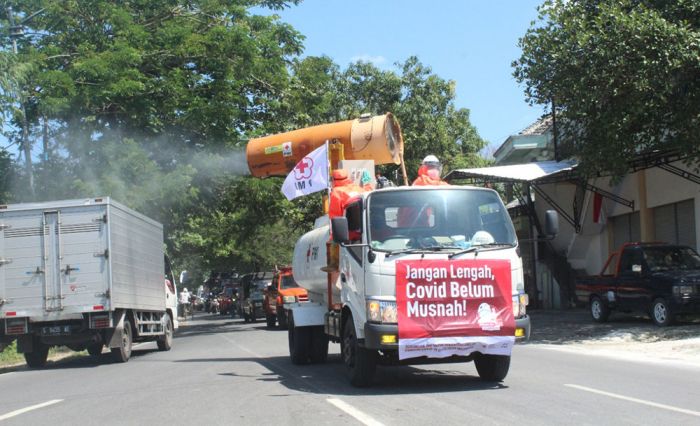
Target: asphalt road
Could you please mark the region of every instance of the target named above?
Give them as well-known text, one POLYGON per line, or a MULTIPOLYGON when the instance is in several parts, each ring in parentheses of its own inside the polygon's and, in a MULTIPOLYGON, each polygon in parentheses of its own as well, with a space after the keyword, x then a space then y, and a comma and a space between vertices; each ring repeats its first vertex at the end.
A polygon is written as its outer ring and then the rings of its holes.
POLYGON ((43 370, 18 369, 0 376, 0 423, 11 425, 49 424, 53 425, 76 424, 276 425, 325 424, 412 425, 441 424, 567 424, 588 425, 653 424, 700 425, 700 366, 677 363, 639 362, 554 350, 548 345, 529 344, 515 347, 509 375, 501 385, 480 383, 473 364, 451 364, 431 366, 379 368, 374 387, 356 390, 346 382, 339 356, 339 346, 332 344, 328 364, 296 367, 288 359, 286 331, 266 330, 264 323, 244 324, 241 320, 201 315, 178 331, 171 352, 158 352, 154 343, 138 345, 128 364, 113 364, 106 353, 98 360, 85 356, 52 363, 43 370))

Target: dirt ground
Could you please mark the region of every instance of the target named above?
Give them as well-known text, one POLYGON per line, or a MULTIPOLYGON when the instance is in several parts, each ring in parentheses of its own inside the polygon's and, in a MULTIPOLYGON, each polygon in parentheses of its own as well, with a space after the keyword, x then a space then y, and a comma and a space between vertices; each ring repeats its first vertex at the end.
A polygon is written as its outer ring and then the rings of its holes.
POLYGON ((599 355, 660 362, 673 361, 700 366, 700 319, 691 319, 679 321, 668 327, 656 327, 648 317, 616 313, 612 314, 608 322, 601 324, 593 322, 587 310, 583 309, 564 310, 530 311, 532 330, 530 341, 524 344, 545 345, 553 349, 569 351, 576 351, 599 355))

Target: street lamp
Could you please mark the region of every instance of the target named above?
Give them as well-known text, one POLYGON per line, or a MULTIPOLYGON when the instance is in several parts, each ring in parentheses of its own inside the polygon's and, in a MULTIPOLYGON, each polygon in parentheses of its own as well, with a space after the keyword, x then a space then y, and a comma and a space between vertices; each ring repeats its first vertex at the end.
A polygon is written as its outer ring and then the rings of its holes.
MULTIPOLYGON (((29 139, 29 125, 27 119, 26 105, 23 98, 22 90, 20 90, 19 98, 22 111, 22 147, 24 151, 26 169, 28 177, 31 196, 34 197, 35 191, 32 162, 31 157, 31 145, 29 139)), ((7 6, 8 13, 9 29, 9 36, 12 41, 12 48, 14 56, 18 54, 17 43, 17 39, 24 37, 24 29, 23 25, 44 11, 44 8, 28 16, 15 24, 12 6, 7 6)))

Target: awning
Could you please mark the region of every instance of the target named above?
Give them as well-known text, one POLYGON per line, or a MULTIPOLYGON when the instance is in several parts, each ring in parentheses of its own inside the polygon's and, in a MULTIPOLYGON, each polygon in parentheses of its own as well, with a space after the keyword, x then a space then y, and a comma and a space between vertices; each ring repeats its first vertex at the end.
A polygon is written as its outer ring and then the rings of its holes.
POLYGON ((530 163, 469 169, 457 169, 450 172, 443 179, 447 181, 471 179, 476 180, 492 182, 533 182, 544 183, 545 180, 549 181, 561 179, 564 180, 570 178, 572 173, 576 167, 576 163, 567 161, 555 162, 557 161, 542 161, 530 163))

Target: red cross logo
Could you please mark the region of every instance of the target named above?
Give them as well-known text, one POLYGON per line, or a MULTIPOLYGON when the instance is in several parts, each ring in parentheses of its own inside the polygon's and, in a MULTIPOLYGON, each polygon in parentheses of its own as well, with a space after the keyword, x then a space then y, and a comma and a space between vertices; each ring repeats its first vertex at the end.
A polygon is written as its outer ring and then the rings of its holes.
POLYGON ((313 167, 314 161, 309 157, 304 157, 296 166, 294 169, 295 179, 298 180, 307 179, 311 178, 313 167))

